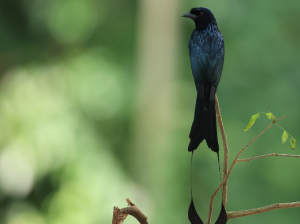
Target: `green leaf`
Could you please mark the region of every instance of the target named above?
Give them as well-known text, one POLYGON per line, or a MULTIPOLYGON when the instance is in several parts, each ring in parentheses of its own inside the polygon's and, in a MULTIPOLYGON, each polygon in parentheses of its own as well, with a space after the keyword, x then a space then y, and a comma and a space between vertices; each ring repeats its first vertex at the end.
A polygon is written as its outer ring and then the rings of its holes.
POLYGON ((288 138, 288 135, 286 131, 284 131, 282 137, 282 144, 286 142, 288 138))
POLYGON ((291 146, 294 151, 296 140, 297 139, 292 138, 290 142, 291 142, 291 146))
POLYGON ((265 114, 269 119, 274 120, 275 120, 275 116, 270 112, 271 113, 265 113, 265 114))
POLYGON ((248 124, 244 130, 244 132, 250 129, 253 125, 257 118, 259 118, 259 114, 260 114, 260 113, 253 115, 252 115, 250 120, 248 124))

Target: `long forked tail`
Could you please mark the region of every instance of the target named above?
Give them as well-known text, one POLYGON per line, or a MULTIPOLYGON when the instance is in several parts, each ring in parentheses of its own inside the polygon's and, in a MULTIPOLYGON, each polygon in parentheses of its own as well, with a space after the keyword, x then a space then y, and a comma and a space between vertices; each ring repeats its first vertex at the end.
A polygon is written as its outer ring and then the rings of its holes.
POLYGON ((187 151, 192 151, 196 150, 200 143, 205 139, 208 146, 211 150, 215 152, 219 155, 219 148, 217 136, 216 117, 215 104, 215 100, 210 101, 211 84, 207 82, 204 85, 204 93, 202 98, 198 92, 195 110, 194 120, 191 129, 190 136, 189 134, 190 139, 190 143, 187 151))

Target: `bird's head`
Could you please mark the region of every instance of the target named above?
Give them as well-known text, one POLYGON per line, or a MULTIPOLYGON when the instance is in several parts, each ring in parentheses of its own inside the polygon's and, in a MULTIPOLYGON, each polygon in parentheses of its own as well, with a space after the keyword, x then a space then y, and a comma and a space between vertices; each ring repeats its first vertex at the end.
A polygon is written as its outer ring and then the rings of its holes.
POLYGON ((206 29, 207 26, 212 25, 217 25, 216 20, 212 12, 208 9, 203 7, 198 7, 200 8, 192 8, 189 13, 185 13, 182 17, 184 17, 191 18, 195 23, 196 27, 202 29, 206 29))

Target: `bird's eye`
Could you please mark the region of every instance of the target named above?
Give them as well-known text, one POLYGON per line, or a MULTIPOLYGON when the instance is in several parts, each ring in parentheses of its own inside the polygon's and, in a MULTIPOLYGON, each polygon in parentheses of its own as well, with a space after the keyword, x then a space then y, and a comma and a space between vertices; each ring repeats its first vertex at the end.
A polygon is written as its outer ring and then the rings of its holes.
POLYGON ((203 12, 200 12, 199 15, 201 18, 203 16, 203 12))

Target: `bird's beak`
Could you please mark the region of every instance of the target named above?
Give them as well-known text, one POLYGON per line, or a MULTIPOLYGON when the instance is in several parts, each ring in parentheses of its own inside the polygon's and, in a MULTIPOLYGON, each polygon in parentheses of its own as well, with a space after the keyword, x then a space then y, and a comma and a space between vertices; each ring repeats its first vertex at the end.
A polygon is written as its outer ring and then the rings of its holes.
POLYGON ((197 17, 197 16, 190 13, 185 13, 185 14, 181 16, 184 17, 185 17, 193 19, 197 17))

